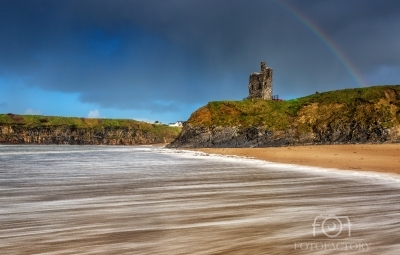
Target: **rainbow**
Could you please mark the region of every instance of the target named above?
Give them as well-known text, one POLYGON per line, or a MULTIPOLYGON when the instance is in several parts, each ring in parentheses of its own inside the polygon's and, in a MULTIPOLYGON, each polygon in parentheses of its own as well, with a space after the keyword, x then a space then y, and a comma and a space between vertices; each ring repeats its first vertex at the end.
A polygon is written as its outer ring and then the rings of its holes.
POLYGON ((335 56, 343 65, 357 84, 361 87, 365 87, 367 83, 362 79, 360 74, 352 64, 351 62, 345 55, 337 44, 325 33, 323 31, 318 25, 314 23, 307 17, 299 11, 294 8, 287 3, 285 3, 282 1, 275 0, 275 2, 286 10, 302 23, 305 27, 313 33, 317 38, 321 40, 324 44, 335 56))

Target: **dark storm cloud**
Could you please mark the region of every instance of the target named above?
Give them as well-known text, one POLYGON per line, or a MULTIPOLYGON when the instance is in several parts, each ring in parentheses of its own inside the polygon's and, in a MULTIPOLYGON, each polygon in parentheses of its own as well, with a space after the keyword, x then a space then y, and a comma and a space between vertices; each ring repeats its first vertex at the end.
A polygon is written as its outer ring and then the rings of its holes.
POLYGON ((176 110, 182 105, 221 99, 241 99, 247 95, 248 73, 259 70, 259 61, 266 60, 268 65, 274 68, 274 80, 275 92, 284 95, 304 95, 311 92, 357 86, 348 71, 324 42, 315 35, 286 6, 290 6, 316 24, 329 36, 348 58, 357 70, 367 75, 377 72, 382 68, 400 68, 400 1, 347 0, 269 1, 262 0, 244 1, 235 0, 167 1, 152 0, 140 1, 39 0, 15 1, 0 0, 0 75, 18 75, 32 86, 38 86, 46 90, 80 93, 80 101, 95 103, 105 107, 116 107, 122 109, 140 109, 147 108, 155 112, 176 110))
POLYGON ((361 71, 367 72, 384 65, 389 66, 393 65, 399 67, 400 48, 398 46, 400 42, 400 2, 395 0, 383 1, 362 0, 342 1, 333 0, 323 1, 317 1, 292 1, 292 5, 297 7, 307 16, 312 17, 319 26, 325 29, 334 40, 353 61, 356 67, 361 71), (306 6, 301 6, 302 2, 310 4, 306 6))

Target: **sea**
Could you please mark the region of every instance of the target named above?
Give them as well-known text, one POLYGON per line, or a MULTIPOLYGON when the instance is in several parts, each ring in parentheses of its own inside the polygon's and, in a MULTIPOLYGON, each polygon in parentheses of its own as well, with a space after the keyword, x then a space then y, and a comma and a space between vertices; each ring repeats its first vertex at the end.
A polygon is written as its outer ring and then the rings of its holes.
POLYGON ((104 146, 0 145, 0 254, 152 254, 253 254, 400 254, 400 179, 398 175, 348 171, 274 163, 248 158, 217 155, 152 146, 104 146))

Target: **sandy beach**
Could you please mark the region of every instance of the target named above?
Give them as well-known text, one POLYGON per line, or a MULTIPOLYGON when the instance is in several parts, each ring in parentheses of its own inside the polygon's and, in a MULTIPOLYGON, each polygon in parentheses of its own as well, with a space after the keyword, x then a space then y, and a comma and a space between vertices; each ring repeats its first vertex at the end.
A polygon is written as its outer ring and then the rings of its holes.
POLYGON ((383 172, 400 174, 400 144, 353 144, 349 145, 333 145, 301 146, 278 147, 268 148, 200 148, 195 150, 207 153, 227 155, 233 155, 251 157, 272 162, 314 166, 329 168, 334 168, 346 170, 369 171, 383 172))

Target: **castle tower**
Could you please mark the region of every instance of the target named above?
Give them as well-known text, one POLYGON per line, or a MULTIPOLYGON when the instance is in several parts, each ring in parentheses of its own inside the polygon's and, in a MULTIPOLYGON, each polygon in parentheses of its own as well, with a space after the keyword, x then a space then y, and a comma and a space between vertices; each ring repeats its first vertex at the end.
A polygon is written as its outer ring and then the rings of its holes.
POLYGON ((248 88, 249 88, 249 97, 247 98, 257 98, 269 100, 272 100, 272 79, 273 71, 271 68, 267 67, 265 62, 261 62, 261 71, 260 73, 256 72, 251 74, 250 76, 248 88))

